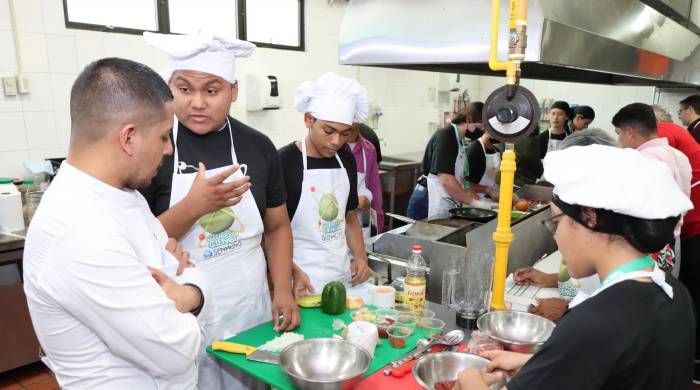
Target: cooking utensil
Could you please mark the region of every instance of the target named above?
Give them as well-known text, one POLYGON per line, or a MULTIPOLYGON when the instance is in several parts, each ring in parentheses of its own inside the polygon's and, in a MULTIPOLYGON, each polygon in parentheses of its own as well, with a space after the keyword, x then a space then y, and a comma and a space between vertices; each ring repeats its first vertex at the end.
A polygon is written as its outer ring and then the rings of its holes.
POLYGON ((515 311, 494 311, 482 315, 477 321, 477 326, 480 331, 502 344, 506 350, 524 353, 534 353, 538 351, 544 343, 550 336, 555 326, 553 322, 543 317, 525 312, 515 311))
MULTIPOLYGON (((484 369, 488 363, 487 359, 475 355, 459 352, 440 352, 421 357, 413 367, 413 376, 420 386, 427 390, 433 390, 436 383, 456 380, 459 373, 463 370, 469 368, 476 368, 480 370, 484 369)), ((490 389, 500 389, 506 384, 507 378, 504 372, 500 371, 493 374, 501 376, 500 380, 490 386, 490 389)))
POLYGON ((280 355, 280 366, 288 376, 291 382, 297 387, 303 390, 341 390, 350 389, 358 382, 370 366, 371 358, 368 352, 358 345, 339 339, 322 338, 324 339, 309 339, 292 344, 283 350, 280 355))
POLYGON ((387 212, 386 215, 400 221, 412 224, 404 234, 410 237, 422 238, 427 240, 436 241, 452 233, 457 230, 456 228, 434 224, 416 220, 403 216, 387 212))
POLYGON ((390 375, 393 370, 402 365, 416 358, 436 345, 442 344, 450 346, 459 344, 463 340, 465 335, 463 331, 459 330, 452 330, 443 337, 438 337, 434 338, 424 346, 419 346, 407 355, 391 362, 389 367, 388 367, 383 371, 385 375, 390 375))
POLYGON ((465 219, 471 221, 484 223, 492 220, 497 217, 497 212, 493 210, 484 209, 472 207, 457 207, 449 209, 449 213, 451 217, 465 219))
POLYGON ((212 350, 220 350, 232 353, 245 354, 247 360, 257 361, 259 362, 271 364, 279 364, 279 356, 271 352, 260 350, 254 347, 236 343, 223 341, 216 341, 212 343, 212 350))
POLYGON ((442 199, 446 201, 455 207, 462 207, 463 205, 459 202, 449 197, 442 197, 442 199))

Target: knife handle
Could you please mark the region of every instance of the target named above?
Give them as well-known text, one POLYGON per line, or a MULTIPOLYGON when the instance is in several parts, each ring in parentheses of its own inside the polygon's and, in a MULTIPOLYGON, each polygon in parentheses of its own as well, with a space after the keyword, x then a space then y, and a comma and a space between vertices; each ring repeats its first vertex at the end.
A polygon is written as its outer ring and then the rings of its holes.
POLYGON ((398 367, 391 371, 391 375, 397 378, 403 377, 405 375, 412 371, 414 365, 416 364, 417 360, 415 359, 398 367))
POLYGON ((212 350, 219 350, 228 352, 233 353, 249 355, 256 351, 257 348, 250 346, 224 341, 213 341, 212 344, 212 350))

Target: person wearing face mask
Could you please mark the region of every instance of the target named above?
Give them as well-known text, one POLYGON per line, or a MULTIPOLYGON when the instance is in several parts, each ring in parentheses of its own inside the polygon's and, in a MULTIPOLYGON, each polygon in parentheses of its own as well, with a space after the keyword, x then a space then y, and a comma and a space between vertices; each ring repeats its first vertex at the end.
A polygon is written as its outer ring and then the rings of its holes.
MULTIPOLYGON (((487 351, 481 354, 490 360, 485 371, 503 369, 514 375, 503 389, 513 390, 606 389, 636 389, 640 390, 687 389, 691 387, 695 341, 695 325, 690 295, 681 283, 655 266, 650 254, 660 249, 672 239, 674 229, 682 214, 694 206, 678 187, 668 166, 662 162, 650 159, 635 150, 598 145, 592 145, 551 152, 544 160, 546 180, 554 184, 551 217, 543 221, 545 228, 553 234, 571 276, 577 278, 598 275, 601 285, 591 293, 579 292, 549 338, 534 355, 505 351, 487 351), (665 191, 654 191, 659 186, 665 191)), ((474 368, 459 373, 458 388, 464 390, 486 390, 489 377, 474 368)))
POLYGON ((572 116, 569 127, 570 131, 568 133, 570 134, 576 131, 580 131, 588 128, 593 121, 595 117, 595 111, 589 106, 585 106, 576 106, 572 108, 572 116))
POLYGON ((488 193, 496 193, 496 180, 497 175, 500 170, 501 158, 499 151, 493 145, 501 142, 492 138, 485 132, 477 141, 470 144, 467 153, 467 157, 469 169, 468 178, 470 191, 477 193, 482 199, 488 193))
POLYGON ((288 195, 287 209, 291 220, 293 234, 294 278, 294 293, 297 297, 322 291, 326 283, 334 281, 355 285, 365 282, 371 275, 365 250, 361 227, 357 217, 358 195, 356 162, 351 152, 343 147, 351 135, 353 123, 360 123, 366 120, 368 113, 367 91, 357 81, 331 73, 325 73, 315 82, 306 81, 296 90, 295 105, 298 111, 304 114, 305 135, 301 140, 293 142, 279 150, 283 168, 285 188, 288 195))
POLYGON ((433 133, 426 146, 422 163, 422 174, 409 201, 407 217, 420 220, 433 218, 441 213, 445 214, 453 205, 441 198, 448 197, 464 203, 470 203, 477 200, 473 193, 469 192, 466 178, 468 171, 468 165, 466 155, 466 148, 467 144, 479 138, 483 133, 483 128, 481 121, 483 106, 483 102, 473 102, 466 105, 463 110, 453 116, 451 123, 433 133))

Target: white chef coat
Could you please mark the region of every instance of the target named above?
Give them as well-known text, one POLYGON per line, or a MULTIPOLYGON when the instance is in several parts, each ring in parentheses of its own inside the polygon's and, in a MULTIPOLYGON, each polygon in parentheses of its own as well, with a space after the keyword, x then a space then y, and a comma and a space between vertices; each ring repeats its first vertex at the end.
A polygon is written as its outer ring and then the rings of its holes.
POLYGON ((65 389, 193 389, 197 386, 196 357, 204 347, 202 329, 206 311, 208 293, 202 273, 195 268, 187 269, 177 282, 196 284, 205 293, 205 307, 198 318, 188 313, 180 313, 151 275, 147 267, 161 268, 173 278, 178 262, 164 248, 168 238, 161 224, 151 213, 145 200, 137 191, 116 189, 64 162, 57 176, 45 194, 28 231, 24 255, 24 287, 34 328, 46 356, 43 360, 54 372, 61 387, 65 389))

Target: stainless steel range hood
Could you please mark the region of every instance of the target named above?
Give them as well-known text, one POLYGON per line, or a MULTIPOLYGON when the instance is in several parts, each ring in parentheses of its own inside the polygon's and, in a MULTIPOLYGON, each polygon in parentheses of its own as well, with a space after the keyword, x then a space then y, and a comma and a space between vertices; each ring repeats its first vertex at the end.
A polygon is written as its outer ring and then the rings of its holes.
MULTIPOLYGON (((700 37, 681 25, 638 0, 528 0, 528 34, 526 58, 522 65, 522 77, 562 81, 671 87, 676 86, 700 86, 700 37)), ((341 64, 368 65, 464 74, 501 75, 488 69, 491 0, 352 0, 349 4, 340 30, 339 59, 341 64)), ((501 0, 501 15, 499 39, 499 59, 507 60, 509 0, 501 0)))

